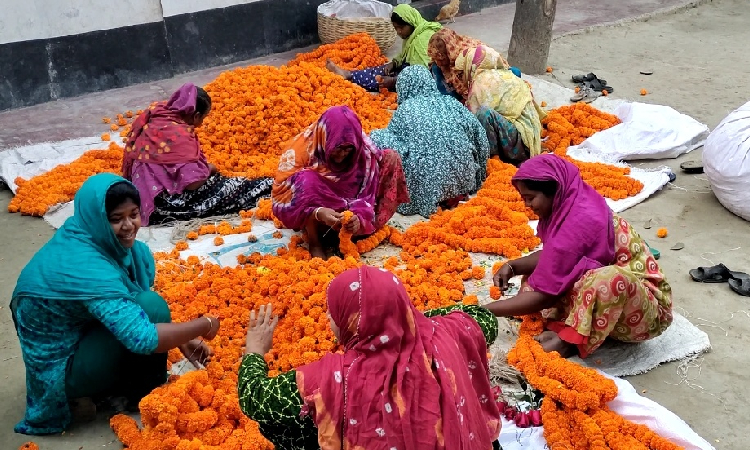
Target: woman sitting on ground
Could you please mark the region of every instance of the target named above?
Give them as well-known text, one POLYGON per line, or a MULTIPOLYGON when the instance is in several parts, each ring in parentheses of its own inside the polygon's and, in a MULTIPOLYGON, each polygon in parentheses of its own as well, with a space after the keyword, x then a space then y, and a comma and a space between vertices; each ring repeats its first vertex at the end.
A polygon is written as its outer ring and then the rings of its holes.
POLYGON ((517 275, 527 277, 519 294, 512 298, 491 303, 485 306, 497 316, 516 316, 540 312, 547 321, 547 330, 537 337, 546 351, 557 351, 564 356, 579 355, 584 358, 590 355, 608 338, 624 342, 641 342, 661 335, 672 323, 672 298, 671 289, 646 243, 624 219, 613 215, 604 198, 583 181, 578 170, 574 165, 555 155, 543 154, 523 163, 512 180, 525 202, 539 217, 538 234, 543 244, 543 249, 522 258, 510 261, 501 267, 494 277, 494 284, 504 291, 508 288, 510 279, 517 275))
POLYGON ((131 407, 136 407, 142 397, 166 381, 167 350, 178 347, 196 366, 207 364, 211 351, 199 338, 212 339, 219 330, 219 319, 206 316, 184 323, 171 323, 170 312, 165 300, 151 290, 155 275, 155 262, 147 246, 135 240, 140 224, 140 194, 130 182, 112 174, 99 174, 88 179, 75 196, 75 213, 36 254, 20 274, 10 305, 26 368, 26 418, 14 427, 17 433, 37 435, 60 433, 71 424, 71 411, 81 420, 91 419, 97 410, 91 397, 124 396, 131 407))
POLYGON ((379 148, 392 148, 398 152, 402 160, 411 202, 399 206, 398 212, 405 215, 417 214, 427 217, 435 213, 439 204, 445 207, 451 207, 468 194, 476 192, 485 180, 489 146, 484 129, 474 115, 453 98, 440 94, 435 81, 426 67, 412 66, 405 69, 398 78, 397 89, 399 106, 386 129, 373 131, 370 137, 379 148))
POLYGON ((498 336, 497 319, 481 307, 459 305, 421 313, 414 307, 404 287, 391 272, 373 267, 362 266, 344 272, 331 282, 327 294, 330 324, 344 352, 327 354, 321 360, 271 378, 263 355, 270 350, 277 319, 271 312, 271 305, 261 309, 258 317, 251 313, 245 352, 238 375, 238 392, 241 408, 246 415, 259 423, 261 432, 279 450, 319 448, 325 450, 348 448, 435 450, 440 449, 492 449, 500 431, 500 413, 491 391, 486 347, 498 336))
POLYGON ((488 47, 482 46, 462 51, 455 62, 456 69, 461 71, 462 79, 469 88, 466 106, 474 113, 485 128, 490 145, 490 155, 499 157, 504 162, 517 165, 531 157, 541 153, 541 134, 542 128, 541 119, 544 115, 534 101, 529 85, 523 80, 507 69, 507 64, 500 54, 488 47))
MULTIPOLYGON (((460 35, 451 29, 447 28, 442 28, 431 37, 428 47, 428 54, 432 61, 431 68, 432 73, 436 80, 440 92, 445 95, 450 95, 463 103, 468 99, 469 91, 468 83, 464 80, 461 70, 456 68, 455 63, 456 59, 464 52, 480 46, 486 46, 479 40, 466 36, 460 35)), ((510 67, 504 59, 500 58, 499 63, 503 68, 511 70, 516 76, 521 77, 521 71, 514 67, 510 67)))
POLYGON ((139 190, 142 200, 141 216, 143 226, 178 220, 187 220, 235 213, 255 207, 258 199, 270 195, 272 178, 249 179, 242 177, 227 177, 219 174, 217 168, 207 161, 195 132, 211 110, 211 99, 205 90, 189 83, 184 85, 167 101, 151 106, 134 121, 125 148, 122 171, 124 177, 131 181, 139 190))
POLYGON ((364 132, 357 114, 347 106, 336 106, 329 109, 314 123, 287 144, 288 149, 281 155, 278 170, 273 187, 273 214, 288 228, 306 231, 310 252, 313 257, 327 258, 321 239, 332 229, 339 230, 343 211, 350 210, 355 214, 346 226, 356 236, 369 235, 383 227, 394 214, 398 205, 409 201, 409 196, 399 155, 392 150, 378 150, 364 132))
POLYGON ((405 4, 399 4, 393 10, 391 21, 399 37, 403 39, 402 50, 392 61, 384 65, 368 68, 363 70, 349 71, 337 66, 329 60, 326 67, 331 71, 355 83, 369 91, 378 92, 380 88, 395 90, 397 76, 407 65, 417 65, 428 66, 430 59, 427 53, 428 44, 433 34, 442 28, 438 22, 427 22, 415 8, 405 4))

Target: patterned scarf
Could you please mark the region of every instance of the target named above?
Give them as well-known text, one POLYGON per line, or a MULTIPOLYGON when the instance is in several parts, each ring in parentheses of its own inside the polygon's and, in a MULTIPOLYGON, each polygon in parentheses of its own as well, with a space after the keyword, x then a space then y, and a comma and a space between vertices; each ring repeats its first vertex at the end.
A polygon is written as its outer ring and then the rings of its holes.
POLYGON ((481 41, 467 36, 463 36, 448 28, 443 28, 434 34, 430 40, 428 48, 428 54, 433 62, 440 68, 447 82, 464 100, 468 97, 469 85, 463 78, 460 69, 455 68, 455 61, 463 52, 483 45, 481 41))
POLYGON ((489 450, 500 431, 499 411, 491 393, 485 339, 477 323, 463 312, 455 312, 446 316, 429 319, 414 308, 403 285, 393 274, 383 269, 363 266, 344 272, 332 281, 328 289, 328 305, 331 318, 340 328, 340 342, 346 347, 343 354, 328 354, 319 361, 297 369, 297 383, 307 409, 317 426, 321 450, 336 450, 356 448, 368 450, 409 449, 419 450, 450 449, 489 450))
POLYGON ((122 173, 125 178, 130 179, 131 175, 133 162, 137 160, 146 163, 161 165, 194 162, 199 160, 202 155, 200 144, 192 126, 185 122, 184 117, 194 113, 197 99, 197 87, 191 83, 187 83, 174 93, 166 103, 162 102, 151 106, 134 121, 126 143, 123 159, 122 173))
POLYGON ((302 133, 295 137, 281 156, 272 192, 274 214, 289 228, 301 229, 316 207, 327 207, 340 212, 347 209, 358 215, 363 233, 374 233, 373 219, 379 176, 378 163, 383 153, 374 146, 363 130, 357 114, 345 105, 329 109, 302 133), (351 144, 355 151, 348 157, 348 165, 337 168, 331 159, 331 153, 338 147, 351 144))

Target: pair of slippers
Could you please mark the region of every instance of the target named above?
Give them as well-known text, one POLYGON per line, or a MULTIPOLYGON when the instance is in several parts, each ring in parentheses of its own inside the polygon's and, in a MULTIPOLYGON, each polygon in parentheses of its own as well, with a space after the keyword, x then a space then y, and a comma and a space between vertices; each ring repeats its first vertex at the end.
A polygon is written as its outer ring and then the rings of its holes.
POLYGON ((594 73, 589 73, 585 75, 572 75, 572 81, 577 84, 582 90, 586 88, 590 89, 594 91, 600 92, 606 91, 607 93, 611 93, 615 90, 610 86, 608 86, 606 80, 598 78, 594 73))
POLYGON ((739 295, 746 296, 750 296, 750 275, 743 272, 731 271, 723 264, 719 264, 711 267, 700 267, 689 271, 689 274, 693 281, 705 283, 728 283, 730 288, 739 295))

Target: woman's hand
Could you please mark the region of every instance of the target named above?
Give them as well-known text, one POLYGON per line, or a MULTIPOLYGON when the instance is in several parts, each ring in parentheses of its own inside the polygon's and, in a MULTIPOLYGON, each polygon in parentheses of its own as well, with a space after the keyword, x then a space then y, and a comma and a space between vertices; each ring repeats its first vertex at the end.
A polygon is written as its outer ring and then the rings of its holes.
POLYGON ((510 263, 506 263, 499 268, 497 272, 493 276, 493 281, 494 285, 504 292, 509 289, 509 280, 516 275, 515 274, 513 269, 510 263))
POLYGON ((213 164, 209 163, 208 166, 210 171, 210 175, 213 175, 219 172, 217 167, 213 164))
POLYGON ((250 313, 249 325, 246 340, 246 344, 245 355, 256 353, 264 356, 270 349, 272 344, 273 333, 278 323, 278 315, 273 315, 272 306, 270 303, 260 307, 258 314, 253 309, 250 313))
POLYGON ((384 73, 386 76, 390 76, 394 70, 396 65, 394 61, 391 61, 385 65, 384 69, 384 73))
POLYGON ((330 227, 334 227, 337 223, 341 222, 342 214, 337 212, 332 209, 328 208, 321 208, 317 210, 317 213, 314 213, 316 219, 320 222, 330 227))
POLYGON ((185 358, 192 363, 195 368, 202 369, 210 362, 213 355, 212 349, 201 339, 194 339, 178 347, 185 358))
POLYGON ((360 222, 358 217, 355 213, 351 218, 346 224, 344 227, 346 231, 352 234, 356 234, 359 231, 360 227, 360 222))
POLYGON ((396 82, 397 78, 393 76, 386 76, 381 78, 378 82, 380 90, 381 89, 386 89, 391 90, 395 89, 396 85, 396 82))
POLYGON ((203 338, 207 340, 211 340, 215 338, 220 328, 220 322, 219 318, 211 316, 202 316, 209 321, 211 325, 207 333, 203 334, 203 338))

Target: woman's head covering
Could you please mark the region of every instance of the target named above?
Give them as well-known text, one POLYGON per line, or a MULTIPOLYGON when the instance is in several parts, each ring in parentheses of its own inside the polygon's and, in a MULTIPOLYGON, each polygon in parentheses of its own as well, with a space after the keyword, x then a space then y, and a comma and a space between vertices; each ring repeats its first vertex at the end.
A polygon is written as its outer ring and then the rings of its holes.
POLYGON ((297 369, 297 383, 305 404, 318 428, 319 444, 322 450, 339 450, 343 448, 360 448, 369 450, 446 448, 488 450, 498 435, 500 428, 498 407, 491 394, 485 339, 477 323, 463 312, 455 312, 446 316, 429 319, 414 308, 401 282, 389 271, 368 266, 345 271, 332 281, 328 289, 329 314, 341 330, 340 340, 345 349, 344 354, 328 354, 319 361, 297 369))
POLYGON ((402 65, 406 63, 410 65, 419 65, 428 66, 430 59, 427 53, 427 49, 430 39, 434 33, 443 27, 439 23, 426 21, 416 9, 409 5, 405 4, 399 4, 392 11, 415 29, 412 33, 403 43, 401 52, 392 60, 398 65, 402 65))
POLYGON ((455 62, 462 52, 484 45, 481 41, 467 36, 460 35, 451 29, 447 28, 442 28, 431 37, 428 47, 428 54, 431 59, 441 70, 445 79, 452 88, 464 99, 468 96, 469 86, 467 82, 462 78, 461 69, 456 69, 455 62))
POLYGON ((426 96, 436 96, 441 95, 438 90, 436 82, 429 70, 423 66, 409 66, 402 71, 397 78, 396 89, 398 98, 397 99, 398 103, 401 104, 410 99, 426 96))
POLYGON ((358 115, 347 106, 338 106, 327 109, 319 119, 291 141, 281 156, 273 188, 274 213, 289 228, 300 229, 316 207, 327 207, 337 211, 350 210, 357 215, 364 233, 374 232, 373 226, 375 201, 379 176, 378 162, 383 153, 374 146, 363 130, 358 115), (337 167, 331 163, 330 155, 333 150, 342 145, 352 145, 355 151, 349 156, 345 167, 337 167))
POLYGON ((74 214, 34 256, 20 274, 13 297, 31 297, 58 300, 133 299, 138 293, 149 290, 153 283, 155 274, 154 258, 146 245, 138 240, 129 250, 121 245, 110 224, 105 206, 106 195, 111 186, 120 182, 128 182, 123 178, 107 172, 90 177, 81 187, 74 197, 74 214))
POLYGON ((154 211, 154 199, 165 190, 170 194, 181 193, 192 183, 206 180, 210 174, 208 163, 201 150, 200 143, 193 126, 185 122, 185 118, 195 113, 197 100, 197 87, 191 83, 186 83, 166 101, 152 105, 136 118, 133 123, 125 145, 123 156, 122 172, 123 176, 134 183, 138 189, 142 200, 141 214, 144 225, 148 225, 149 216, 154 211), (150 164, 150 168, 140 173, 138 178, 133 175, 133 166, 136 161, 142 164, 150 164))
POLYGON ((123 156, 123 176, 130 179, 134 160, 144 163, 161 165, 194 162, 200 159, 202 155, 199 142, 193 127, 185 122, 184 117, 194 113, 197 100, 197 88, 191 83, 187 83, 174 93, 168 102, 154 104, 144 111, 133 123, 127 139, 123 156))
POLYGON ((455 61, 455 69, 461 71, 462 80, 470 87, 474 78, 483 71, 495 69, 510 69, 507 62, 495 49, 482 45, 477 47, 469 49, 465 49, 461 51, 455 61))
POLYGON ((584 182, 577 167, 559 156, 551 154, 543 154, 531 158, 522 164, 512 179, 514 185, 521 180, 553 181, 557 182, 557 190, 553 199, 552 212, 549 217, 540 219, 537 232, 543 243, 543 248, 536 268, 528 280, 534 290, 547 294, 556 296, 566 294, 587 271, 609 265, 614 262, 615 253, 613 215, 604 198, 592 187, 584 182))
POLYGON ((198 93, 195 85, 191 83, 186 83, 176 91, 167 102, 166 107, 171 110, 186 115, 190 115, 195 113, 198 93))

